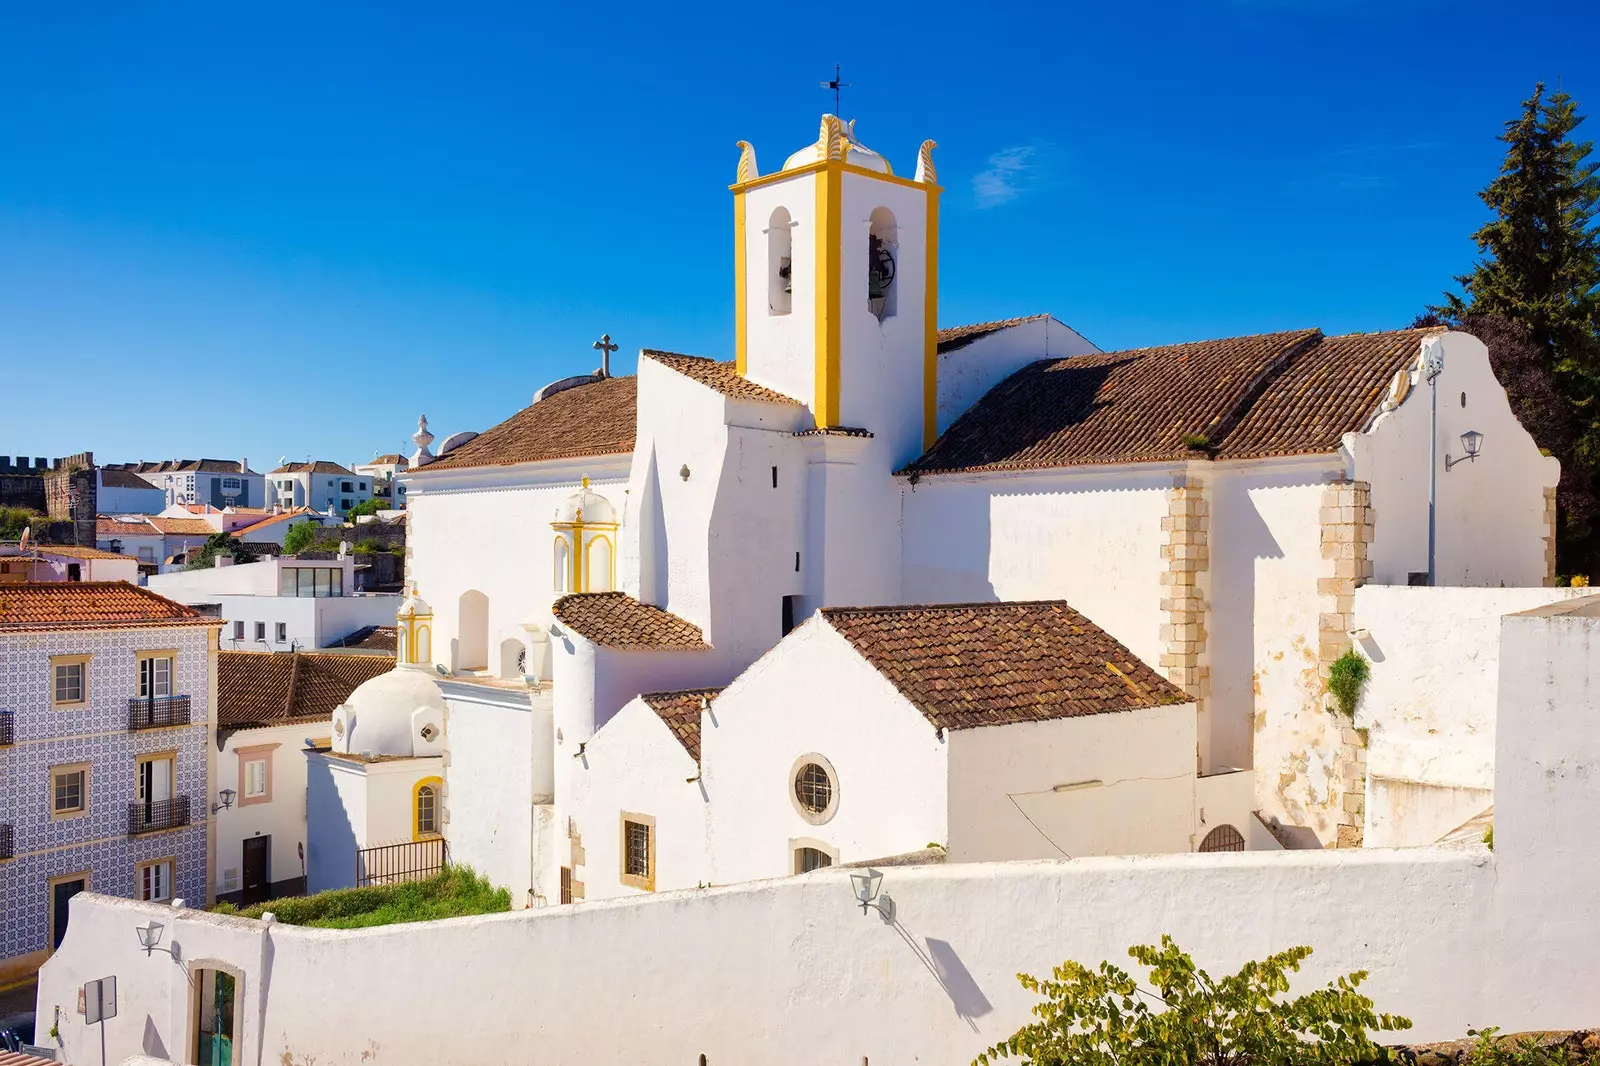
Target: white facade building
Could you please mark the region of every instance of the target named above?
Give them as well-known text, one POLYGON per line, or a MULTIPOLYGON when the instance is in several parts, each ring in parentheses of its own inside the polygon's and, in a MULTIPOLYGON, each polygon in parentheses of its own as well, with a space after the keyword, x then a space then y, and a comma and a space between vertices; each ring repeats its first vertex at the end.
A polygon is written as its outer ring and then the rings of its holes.
POLYGON ((354 593, 354 555, 333 559, 302 559, 292 556, 267 557, 252 563, 235 564, 223 556, 212 569, 178 570, 149 577, 146 581, 154 591, 188 605, 211 605, 225 624, 220 634, 221 648, 242 651, 286 651, 325 648, 368 626, 390 626, 402 597, 393 593, 354 593))
POLYGON ((350 469, 355 473, 370 480, 372 497, 379 499, 385 509, 397 511, 405 509, 406 486, 397 483, 396 477, 408 468, 407 458, 397 453, 377 455, 368 463, 352 463, 350 469))
POLYGON ((156 514, 167 505, 167 494, 150 481, 130 470, 118 467, 97 467, 96 507, 99 513, 107 515, 126 514, 156 514))
POLYGON ((373 477, 359 474, 339 464, 326 461, 308 461, 285 464, 267 474, 267 491, 269 502, 283 509, 306 508, 320 512, 343 515, 356 505, 373 497, 373 477))
MULTIPOLYGON (((238 461, 210 459, 188 460, 175 459, 166 461, 107 464, 103 471, 119 470, 134 474, 162 492, 165 506, 177 504, 207 505, 219 509, 231 507, 263 507, 267 501, 263 476, 249 468, 247 458, 238 461)), ((102 505, 101 510, 106 513, 116 513, 102 505)))

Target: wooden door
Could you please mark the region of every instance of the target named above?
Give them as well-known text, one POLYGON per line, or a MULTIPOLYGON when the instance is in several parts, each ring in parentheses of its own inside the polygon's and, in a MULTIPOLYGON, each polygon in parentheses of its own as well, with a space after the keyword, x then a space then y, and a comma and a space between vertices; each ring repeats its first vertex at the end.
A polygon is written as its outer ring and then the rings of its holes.
POLYGON ((59 948, 67 930, 70 898, 87 889, 87 876, 54 881, 51 886, 51 912, 52 950, 59 948))
POLYGON ((270 895, 270 871, 269 867, 270 845, 270 836, 258 836, 244 839, 243 857, 242 902, 246 905, 266 901, 270 895))

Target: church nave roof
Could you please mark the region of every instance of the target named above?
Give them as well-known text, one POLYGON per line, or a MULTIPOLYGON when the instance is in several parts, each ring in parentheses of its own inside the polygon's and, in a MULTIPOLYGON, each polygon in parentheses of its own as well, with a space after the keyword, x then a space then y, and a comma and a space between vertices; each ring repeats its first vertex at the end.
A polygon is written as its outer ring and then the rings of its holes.
POLYGON ((723 691, 722 687, 647 693, 640 696, 666 725, 689 755, 700 762, 700 740, 701 710, 704 703, 713 699, 723 691))
POLYGON ((628 453, 635 447, 637 380, 634 376, 605 378, 551 394, 413 473, 425 475, 431 471, 507 465, 545 460, 628 453))
POLYGON ((700 628, 688 621, 661 608, 644 603, 623 592, 569 594, 556 600, 551 611, 555 618, 592 643, 612 649, 629 650, 674 650, 697 651, 709 650, 700 628))
POLYGON ((646 349, 640 355, 660 363, 732 399, 805 406, 801 401, 750 381, 738 372, 734 361, 718 361, 703 357, 691 356, 646 349))
POLYGON ((1416 359, 1422 338, 1435 330, 1413 330, 1326 338, 1317 328, 1038 361, 1007 377, 955 421, 923 456, 904 470, 909 474, 1012 470, 1205 458, 1240 459, 1333 452, 1345 433, 1359 430, 1376 410, 1394 374, 1416 359))

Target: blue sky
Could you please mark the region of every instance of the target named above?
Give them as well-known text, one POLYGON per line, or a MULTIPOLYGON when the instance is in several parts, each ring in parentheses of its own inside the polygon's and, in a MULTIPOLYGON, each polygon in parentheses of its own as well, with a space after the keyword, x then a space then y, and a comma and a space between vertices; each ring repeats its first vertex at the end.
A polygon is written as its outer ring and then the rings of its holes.
POLYGON ((102 461, 242 454, 263 471, 282 455, 350 461, 401 448, 420 411, 439 433, 486 428, 524 405, 546 380, 594 368, 593 338, 609 331, 628 357, 641 346, 731 357, 731 181, 740 138, 753 141, 764 169, 811 140, 831 98, 817 84, 842 62, 858 135, 908 173, 921 139, 934 137, 943 185, 941 320, 947 325, 1050 310, 1106 349, 1313 325, 1334 333, 1402 326, 1470 264, 1481 188, 1498 166, 1497 132, 1538 79, 1561 85, 1600 115, 1600 5, 1382 0, 1190 0, 1148 4, 867 6, 592 4, 18 4, 0 9, 0 453, 94 451, 102 461))

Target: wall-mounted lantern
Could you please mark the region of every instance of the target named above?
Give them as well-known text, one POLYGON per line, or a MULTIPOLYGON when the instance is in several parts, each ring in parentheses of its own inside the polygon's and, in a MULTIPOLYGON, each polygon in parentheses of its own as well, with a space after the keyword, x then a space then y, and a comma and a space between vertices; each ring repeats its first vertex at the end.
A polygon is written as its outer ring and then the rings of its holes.
POLYGON ((237 794, 235 790, 224 788, 218 793, 219 803, 211 805, 211 812, 214 814, 222 810, 230 809, 234 799, 237 794))
POLYGON ((1466 461, 1474 461, 1480 453, 1484 434, 1474 430, 1469 430, 1461 435, 1460 439, 1466 454, 1460 457, 1452 458, 1447 453, 1445 459, 1445 469, 1448 471, 1461 462, 1466 461))

